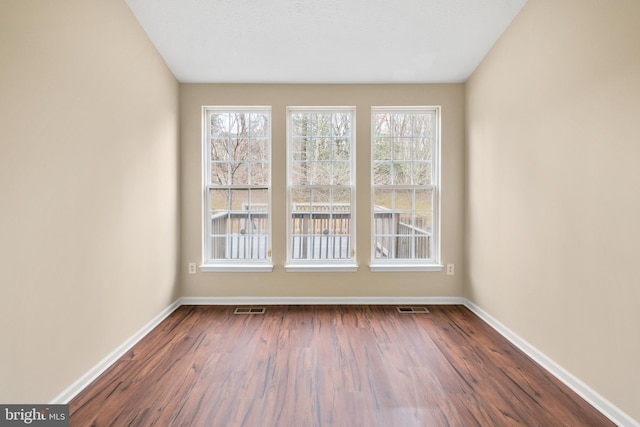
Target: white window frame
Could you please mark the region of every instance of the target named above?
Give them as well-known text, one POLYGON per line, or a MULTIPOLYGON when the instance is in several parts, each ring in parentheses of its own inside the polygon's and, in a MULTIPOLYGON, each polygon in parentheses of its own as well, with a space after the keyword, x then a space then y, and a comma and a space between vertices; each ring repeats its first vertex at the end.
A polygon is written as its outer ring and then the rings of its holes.
POLYGON ((273 271, 272 252, 272 113, 272 108, 268 106, 202 106, 202 222, 202 262, 199 269, 204 272, 269 272, 273 271), (266 113, 269 118, 268 129, 267 133, 269 142, 268 157, 269 165, 268 184, 262 185, 236 185, 232 184, 226 185, 215 185, 210 182, 211 172, 211 133, 209 116, 214 113, 266 113), (230 189, 266 189, 268 194, 267 221, 267 237, 266 258, 260 259, 223 259, 209 258, 212 251, 211 234, 212 220, 211 220, 209 192, 211 188, 230 189))
POLYGON ((287 135, 287 221, 286 231, 287 241, 286 248, 287 252, 285 268, 287 272, 357 272, 356 235, 356 191, 356 108, 352 106, 289 106, 286 111, 287 135), (341 259, 294 259, 292 255, 293 251, 292 208, 292 191, 293 187, 292 178, 293 157, 292 142, 292 115, 296 113, 343 113, 345 112, 351 113, 350 157, 351 179, 348 185, 311 185, 307 188, 314 189, 348 188, 351 193, 349 227, 350 250, 349 258, 341 259))
POLYGON ((370 270, 374 272, 397 271, 441 271, 443 267, 440 256, 440 222, 441 218, 440 209, 441 169, 440 148, 441 142, 441 108, 437 106, 372 106, 371 111, 371 158, 370 162, 371 178, 371 234, 371 255, 370 270), (382 113, 401 113, 414 114, 422 112, 431 112, 435 114, 434 133, 434 140, 431 147, 431 156, 432 180, 430 185, 394 185, 374 185, 374 152, 376 133, 375 115, 382 113), (376 258, 375 219, 375 192, 377 188, 396 189, 429 189, 433 190, 432 211, 431 258, 376 258))

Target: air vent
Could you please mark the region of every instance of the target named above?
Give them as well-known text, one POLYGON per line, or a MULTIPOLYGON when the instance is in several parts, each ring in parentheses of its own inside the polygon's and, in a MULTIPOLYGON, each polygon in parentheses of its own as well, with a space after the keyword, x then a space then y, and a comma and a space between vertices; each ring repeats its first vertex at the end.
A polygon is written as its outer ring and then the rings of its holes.
POLYGON ((397 307, 398 312, 401 313, 407 314, 424 313, 429 313, 428 309, 425 307, 397 307))
POLYGON ((265 308, 263 307, 239 307, 234 310, 234 314, 264 314, 265 312, 265 308))

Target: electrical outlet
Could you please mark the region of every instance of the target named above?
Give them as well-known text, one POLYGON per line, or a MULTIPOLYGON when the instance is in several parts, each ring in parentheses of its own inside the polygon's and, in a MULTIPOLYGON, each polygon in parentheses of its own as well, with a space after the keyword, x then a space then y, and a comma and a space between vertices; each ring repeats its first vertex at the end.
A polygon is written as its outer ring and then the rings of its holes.
POLYGON ((447 264, 446 267, 446 274, 449 275, 454 275, 455 270, 454 268, 454 264, 447 264))
POLYGON ((196 263, 189 263, 188 266, 188 273, 191 274, 196 274, 197 270, 196 269, 196 263))

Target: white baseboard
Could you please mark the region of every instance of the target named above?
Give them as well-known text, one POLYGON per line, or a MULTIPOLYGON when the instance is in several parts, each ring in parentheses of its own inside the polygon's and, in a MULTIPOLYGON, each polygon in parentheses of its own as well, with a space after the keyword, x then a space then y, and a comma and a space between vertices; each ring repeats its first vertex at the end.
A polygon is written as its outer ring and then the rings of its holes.
POLYGON ((625 413, 534 347, 528 343, 472 302, 462 297, 350 297, 181 297, 159 314, 135 334, 107 356, 88 372, 56 397, 49 403, 54 404, 67 403, 101 374, 178 307, 182 305, 374 305, 397 304, 413 305, 417 304, 434 305, 464 305, 509 341, 613 422, 622 427, 640 427, 640 423, 625 413))
POLYGON ((582 398, 617 425, 621 427, 640 427, 640 423, 632 418, 596 392, 537 349, 524 340, 472 302, 468 300, 464 299, 464 305, 514 345, 582 398))
POLYGON ((75 382, 53 399, 49 404, 66 404, 81 391, 93 381, 128 351, 175 310, 180 306, 180 299, 177 299, 132 336, 113 351, 75 382))
POLYGON ((346 296, 344 297, 182 297, 180 301, 182 305, 361 305, 414 304, 444 305, 464 304, 465 299, 460 297, 354 297, 346 296))

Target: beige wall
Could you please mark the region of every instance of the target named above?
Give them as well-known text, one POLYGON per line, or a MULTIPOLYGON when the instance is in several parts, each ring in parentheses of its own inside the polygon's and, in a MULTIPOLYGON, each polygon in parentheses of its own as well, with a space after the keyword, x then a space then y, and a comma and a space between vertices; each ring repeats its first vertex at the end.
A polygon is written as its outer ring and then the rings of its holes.
POLYGON ((466 85, 408 85, 181 85, 179 106, 177 84, 123 1, 67 1, 5 0, 0 3, 0 181, 2 189, 0 216, 0 342, 0 402, 48 402, 180 296, 459 296, 463 294, 623 410, 639 420, 640 311, 635 308, 640 295, 635 266, 638 240, 640 129, 635 123, 640 115, 640 26, 640 2, 631 1, 530 0, 466 85), (369 108, 373 105, 442 105, 442 262, 456 264, 456 276, 439 273, 369 273, 369 108), (272 273, 200 273, 187 276, 186 263, 201 259, 201 105, 273 105, 274 269, 272 273), (358 273, 285 273, 285 108, 289 105, 356 105, 357 113, 358 273), (465 146, 465 95, 467 99, 467 137, 465 146))
POLYGON ((463 182, 464 88, 462 84, 434 85, 239 85, 184 84, 180 85, 182 192, 182 245, 181 282, 183 296, 296 296, 301 297, 326 296, 460 296, 462 290, 463 222, 463 182), (445 272, 373 273, 369 272, 370 224, 369 214, 370 192, 370 109, 371 105, 442 105, 442 260, 447 263, 456 263, 460 269, 456 276, 446 276, 445 272), (270 273, 209 273, 187 274, 187 261, 199 262, 201 258, 201 143, 201 109, 202 105, 272 105, 273 169, 273 249, 274 271, 270 273), (302 106, 344 105, 356 107, 357 170, 356 179, 358 273, 288 273, 284 271, 286 240, 286 145, 285 128, 286 106, 302 106))
POLYGON ((640 421, 640 326, 638 262, 640 235, 640 24, 640 3, 636 0, 530 0, 467 83, 467 120, 466 279, 470 299, 618 407, 640 421))
POLYGON ((123 1, 103 0, 67 0, 63 1, 5 0, 0 2, 0 253, 0 403, 45 403, 54 398, 176 299, 178 145, 178 85, 123 1))

